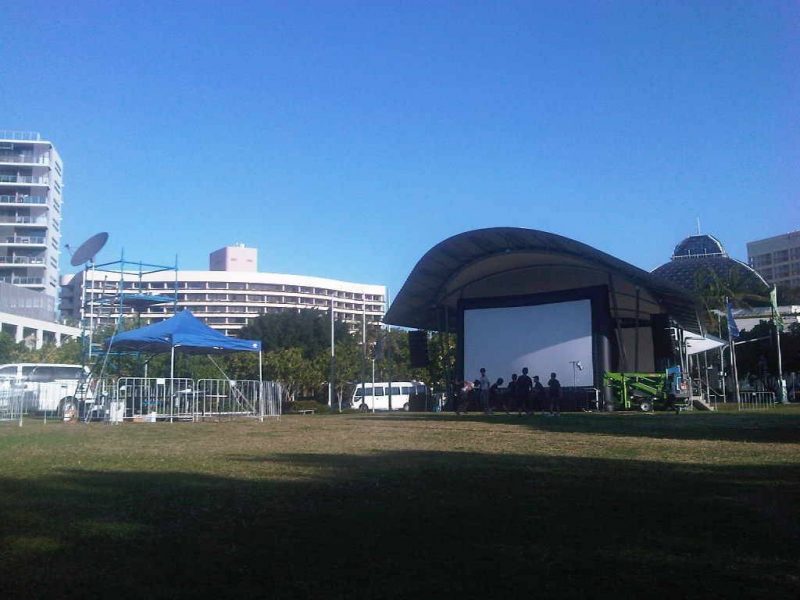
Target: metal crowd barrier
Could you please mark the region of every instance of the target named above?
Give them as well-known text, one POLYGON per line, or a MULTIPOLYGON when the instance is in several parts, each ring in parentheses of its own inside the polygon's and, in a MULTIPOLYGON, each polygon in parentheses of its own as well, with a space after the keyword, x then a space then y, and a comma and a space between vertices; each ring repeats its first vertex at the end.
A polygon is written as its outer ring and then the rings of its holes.
POLYGON ((237 417, 280 417, 282 388, 278 382, 262 382, 251 380, 202 379, 196 381, 188 378, 119 378, 115 392, 108 402, 108 412, 113 415, 115 406, 121 411, 125 420, 140 421, 190 421, 231 419, 237 417))
POLYGON ((738 407, 739 410, 765 410, 776 406, 776 396, 774 392, 758 391, 742 391, 740 394, 740 401, 738 407))

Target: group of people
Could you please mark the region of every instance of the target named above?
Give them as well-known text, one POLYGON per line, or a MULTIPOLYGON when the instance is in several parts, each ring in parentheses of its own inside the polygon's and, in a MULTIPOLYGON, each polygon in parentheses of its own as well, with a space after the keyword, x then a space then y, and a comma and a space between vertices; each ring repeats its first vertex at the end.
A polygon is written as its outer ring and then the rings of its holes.
POLYGON ((529 369, 525 367, 520 375, 513 373, 507 387, 503 388, 504 378, 498 378, 493 384, 487 376, 485 367, 480 369, 480 377, 473 382, 464 381, 456 398, 455 411, 458 415, 468 410, 471 402, 478 399, 481 408, 485 414, 493 414, 494 409, 502 409, 508 414, 515 410, 519 415, 532 414, 536 411, 547 411, 552 415, 560 415, 563 391, 555 373, 551 373, 546 387, 542 384, 538 375, 528 376, 529 369))

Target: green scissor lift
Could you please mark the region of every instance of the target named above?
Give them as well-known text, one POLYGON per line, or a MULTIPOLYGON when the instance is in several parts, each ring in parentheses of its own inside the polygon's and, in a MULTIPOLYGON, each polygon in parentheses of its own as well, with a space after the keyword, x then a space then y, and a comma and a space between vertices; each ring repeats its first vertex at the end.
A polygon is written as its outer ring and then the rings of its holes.
POLYGON ((689 392, 686 384, 682 379, 680 367, 673 367, 662 373, 608 372, 604 374, 604 384, 612 391, 614 407, 623 410, 638 409, 647 412, 654 410, 673 410, 677 412, 689 406, 689 392))

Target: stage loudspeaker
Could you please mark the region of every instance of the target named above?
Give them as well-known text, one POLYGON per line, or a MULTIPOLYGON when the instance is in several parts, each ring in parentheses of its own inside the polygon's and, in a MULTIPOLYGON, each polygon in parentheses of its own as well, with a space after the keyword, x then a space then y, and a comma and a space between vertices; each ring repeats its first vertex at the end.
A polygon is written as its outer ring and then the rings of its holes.
POLYGON ((427 331, 409 331, 408 337, 410 360, 410 366, 413 368, 423 368, 428 366, 430 362, 428 352, 428 338, 427 331))
POLYGON ((674 354, 674 343, 672 339, 670 320, 667 314, 662 313, 651 315, 651 322, 653 341, 654 362, 659 369, 664 365, 670 366, 672 362, 674 354))

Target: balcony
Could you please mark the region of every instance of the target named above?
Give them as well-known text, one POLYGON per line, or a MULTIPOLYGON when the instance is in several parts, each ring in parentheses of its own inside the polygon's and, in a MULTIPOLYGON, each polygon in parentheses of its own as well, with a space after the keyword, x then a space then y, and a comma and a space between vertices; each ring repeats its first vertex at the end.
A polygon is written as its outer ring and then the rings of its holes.
POLYGON ((6 140, 23 141, 41 141, 41 136, 39 132, 4 130, 0 130, 0 139, 6 140))
POLYGON ((41 217, 19 216, 0 215, 0 224, 34 225, 42 227, 47 227, 47 219, 41 217))
POLYGON ((25 265, 45 267, 45 259, 42 257, 14 256, 0 256, 0 267, 18 265, 25 265))
POLYGON ((46 237, 42 236, 8 236, 6 237, 0 237, 0 245, 22 245, 26 246, 35 245, 46 245, 46 237))
POLYGON ((27 285, 44 286, 44 278, 38 277, 23 277, 7 276, 5 277, 0 277, 0 282, 8 283, 16 285, 27 285))
POLYGON ((49 159, 47 155, 34 156, 33 154, 25 153, 10 154, 4 153, 0 153, 0 164, 4 163, 9 164, 28 164, 40 166, 49 166, 49 159))
POLYGON ((13 174, 0 174, 0 184, 6 183, 15 184, 42 185, 48 185, 49 181, 48 177, 44 176, 23 175, 13 174))
POLYGON ((5 195, 0 195, 0 205, 6 204, 23 205, 47 205, 47 198, 44 196, 39 196, 23 194, 7 194, 5 195))

